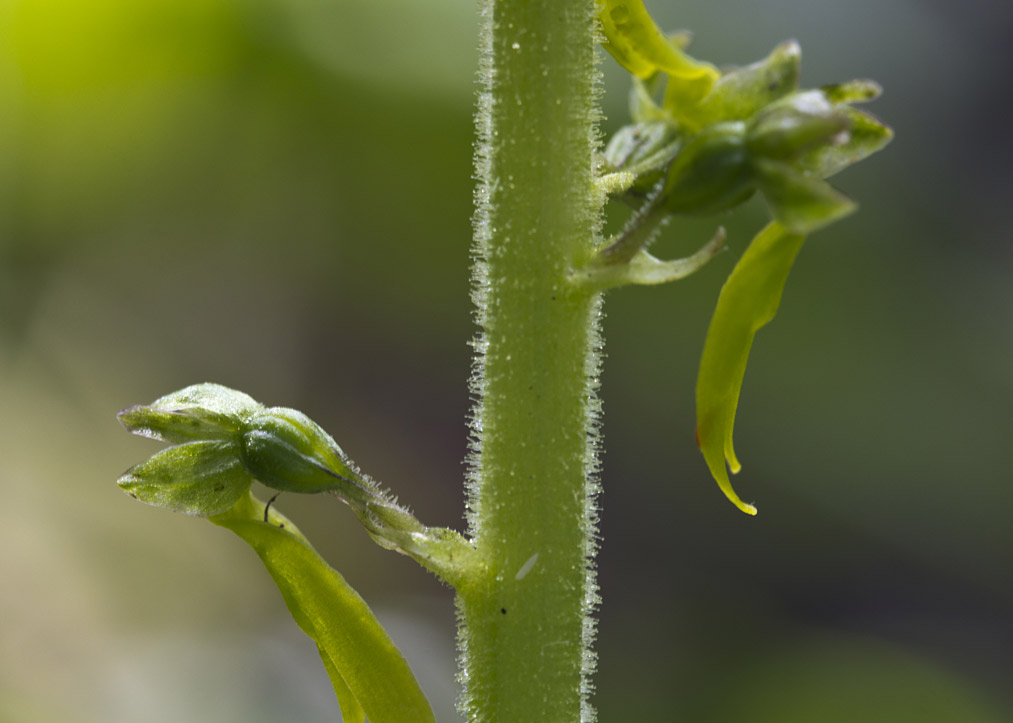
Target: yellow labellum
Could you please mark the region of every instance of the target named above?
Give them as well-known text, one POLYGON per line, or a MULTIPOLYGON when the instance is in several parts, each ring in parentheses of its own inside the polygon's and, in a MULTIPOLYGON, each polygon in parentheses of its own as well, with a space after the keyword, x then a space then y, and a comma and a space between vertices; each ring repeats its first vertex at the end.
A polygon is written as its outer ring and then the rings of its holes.
POLYGON ((757 511, 755 507, 742 501, 732 487, 726 466, 735 474, 742 469, 733 449, 734 420, 750 349, 755 333, 775 317, 787 276, 806 236, 791 233, 774 221, 755 237, 722 288, 705 342, 697 383, 697 440, 711 473, 726 496, 742 511, 754 516, 757 511))

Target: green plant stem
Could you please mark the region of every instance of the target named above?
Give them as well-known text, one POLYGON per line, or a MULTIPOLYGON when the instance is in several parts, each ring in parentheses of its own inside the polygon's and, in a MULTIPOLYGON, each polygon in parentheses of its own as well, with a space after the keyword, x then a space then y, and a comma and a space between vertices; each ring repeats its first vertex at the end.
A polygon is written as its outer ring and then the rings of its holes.
POLYGON ((574 721, 594 718, 586 697, 594 658, 589 649, 593 634, 596 471, 596 446, 599 292, 567 282, 572 270, 587 263, 595 247, 602 195, 595 191, 592 164, 596 144, 594 0, 484 0, 482 74, 485 83, 477 118, 479 132, 475 296, 482 331, 477 343, 473 457, 468 499, 470 532, 483 565, 481 572, 458 587, 464 713, 470 721, 574 721))

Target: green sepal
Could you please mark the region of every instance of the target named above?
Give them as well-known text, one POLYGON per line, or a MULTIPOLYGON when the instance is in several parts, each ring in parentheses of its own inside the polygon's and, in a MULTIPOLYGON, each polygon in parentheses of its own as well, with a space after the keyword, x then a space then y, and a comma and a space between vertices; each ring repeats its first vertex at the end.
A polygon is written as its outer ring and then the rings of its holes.
POLYGON ((848 120, 848 128, 845 138, 840 142, 822 145, 807 151, 794 161, 795 166, 810 175, 821 178, 829 177, 880 150, 892 140, 894 131, 872 115, 856 109, 844 106, 838 109, 848 120))
POLYGON ((127 430, 138 435, 170 443, 180 443, 197 440, 235 440, 244 419, 264 407, 244 393, 217 384, 205 383, 190 386, 162 397, 148 405, 136 405, 120 411, 117 416, 127 430))
POLYGON ((707 215, 732 208, 748 199, 755 190, 753 173, 745 140, 745 124, 741 122, 730 122, 711 125, 692 137, 680 151, 672 163, 662 193, 662 205, 670 213, 694 215, 707 215))
POLYGON ((755 507, 742 501, 732 487, 725 463, 736 474, 741 468, 733 448, 733 430, 736 411, 749 353, 755 333, 775 317, 789 271, 806 236, 791 233, 774 221, 755 237, 723 286, 708 331, 701 360, 696 392, 697 408, 697 441, 712 475, 725 495, 743 512, 756 515, 755 507))
POLYGON ((363 501, 372 496, 366 490, 362 479, 346 460, 344 453, 330 435, 303 413, 293 409, 274 407, 255 414, 243 422, 241 430, 240 456, 245 467, 257 480, 267 486, 280 491, 310 494, 334 490, 363 501))
POLYGON ((760 188, 774 218, 792 234, 808 234, 840 219, 856 210, 857 206, 853 201, 821 179, 804 174, 786 163, 760 158, 753 161, 760 188))
POLYGON ((814 177, 826 178, 882 149, 893 137, 892 130, 872 115, 852 108, 849 104, 871 100, 880 95, 881 87, 870 81, 857 80, 795 94, 772 104, 755 116, 747 132, 749 148, 754 155, 780 159, 790 159, 795 167, 814 177))
POLYGON ((798 42, 791 40, 777 46, 767 58, 752 64, 726 72, 715 84, 709 94, 696 105, 681 112, 673 108, 681 121, 692 128, 699 128, 717 122, 749 119, 756 113, 773 102, 797 90, 800 72, 801 50, 798 42))
POLYGON ((819 147, 843 141, 850 124, 847 114, 831 103, 821 91, 813 90, 793 94, 769 105, 753 117, 747 131, 747 144, 752 155, 779 160, 794 160, 806 152, 819 147))
POLYGON ((233 420, 223 415, 203 413, 199 410, 193 413, 188 410, 172 411, 154 408, 146 405, 135 405, 120 411, 117 416, 119 420, 127 430, 134 434, 160 441, 176 444, 192 441, 215 439, 225 441, 234 441, 239 430, 239 424, 233 424, 233 420))
POLYGON ((226 512, 250 487, 254 479, 240 463, 237 443, 229 441, 212 440, 189 442, 167 448, 130 469, 117 480, 117 484, 129 495, 145 503, 192 515, 206 517, 226 512))
POLYGON ((241 419, 264 407, 245 393, 214 383, 203 383, 192 385, 159 398, 149 406, 161 409, 190 410, 198 409, 210 413, 223 415, 235 419, 241 419))
POLYGON ((225 514, 210 518, 213 523, 231 530, 251 546, 260 558, 280 591, 291 614, 301 629, 317 643, 346 721, 362 721, 364 715, 373 723, 433 722, 435 718, 431 708, 406 661, 363 600, 341 575, 326 563, 290 521, 273 508, 265 524, 263 504, 247 493, 225 514))

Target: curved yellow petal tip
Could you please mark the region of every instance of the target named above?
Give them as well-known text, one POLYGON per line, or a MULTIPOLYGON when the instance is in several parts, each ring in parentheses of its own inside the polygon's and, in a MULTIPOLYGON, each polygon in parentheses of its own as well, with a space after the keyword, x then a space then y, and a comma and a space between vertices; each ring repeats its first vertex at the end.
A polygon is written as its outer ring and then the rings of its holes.
POLYGON ((729 501, 731 501, 738 509, 747 514, 753 516, 757 515, 757 509, 754 505, 743 502, 734 491, 729 484, 726 487, 719 479, 719 484, 729 501))
POLYGON ((706 431, 701 435, 701 425, 697 426, 695 433, 696 443, 701 450, 712 476, 727 499, 743 512, 752 516, 758 514, 755 506, 743 502, 738 496, 732 486, 728 474, 728 467, 726 467, 726 458, 733 474, 742 468, 735 456, 730 444, 723 448, 711 441, 714 437, 708 430, 710 425, 705 423, 703 427, 706 431))
POLYGON ((722 491, 731 502, 739 509, 749 515, 754 516, 757 514, 757 508, 750 504, 743 502, 738 496, 732 487, 726 473, 724 473, 724 465, 722 461, 718 470, 711 469, 715 479, 722 491))

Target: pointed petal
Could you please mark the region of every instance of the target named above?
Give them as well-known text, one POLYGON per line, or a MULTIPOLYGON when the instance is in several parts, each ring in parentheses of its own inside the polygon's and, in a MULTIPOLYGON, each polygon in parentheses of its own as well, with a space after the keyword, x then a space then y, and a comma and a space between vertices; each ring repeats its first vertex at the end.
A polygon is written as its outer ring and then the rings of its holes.
POLYGON ((791 233, 808 234, 834 222, 853 212, 857 207, 854 202, 821 179, 801 173, 785 163, 763 159, 754 160, 759 186, 775 218, 791 233))
POLYGON ((230 440, 235 438, 243 419, 264 407, 244 393, 217 384, 205 383, 190 386, 162 397, 148 405, 136 405, 123 410, 117 416, 121 423, 132 433, 170 443, 181 443, 204 439, 230 440))
POLYGON ((734 120, 746 120, 771 103, 797 90, 800 72, 801 50, 798 43, 793 40, 778 45, 768 57, 756 63, 730 71, 721 76, 707 96, 694 108, 689 110, 679 118, 698 128, 716 122, 734 120))
POLYGON ((848 131, 843 135, 842 142, 822 145, 805 153, 796 160, 795 166, 815 177, 826 178, 869 156, 886 146, 893 139, 893 131, 871 114, 848 107, 842 107, 838 109, 845 114, 849 122, 848 131))

